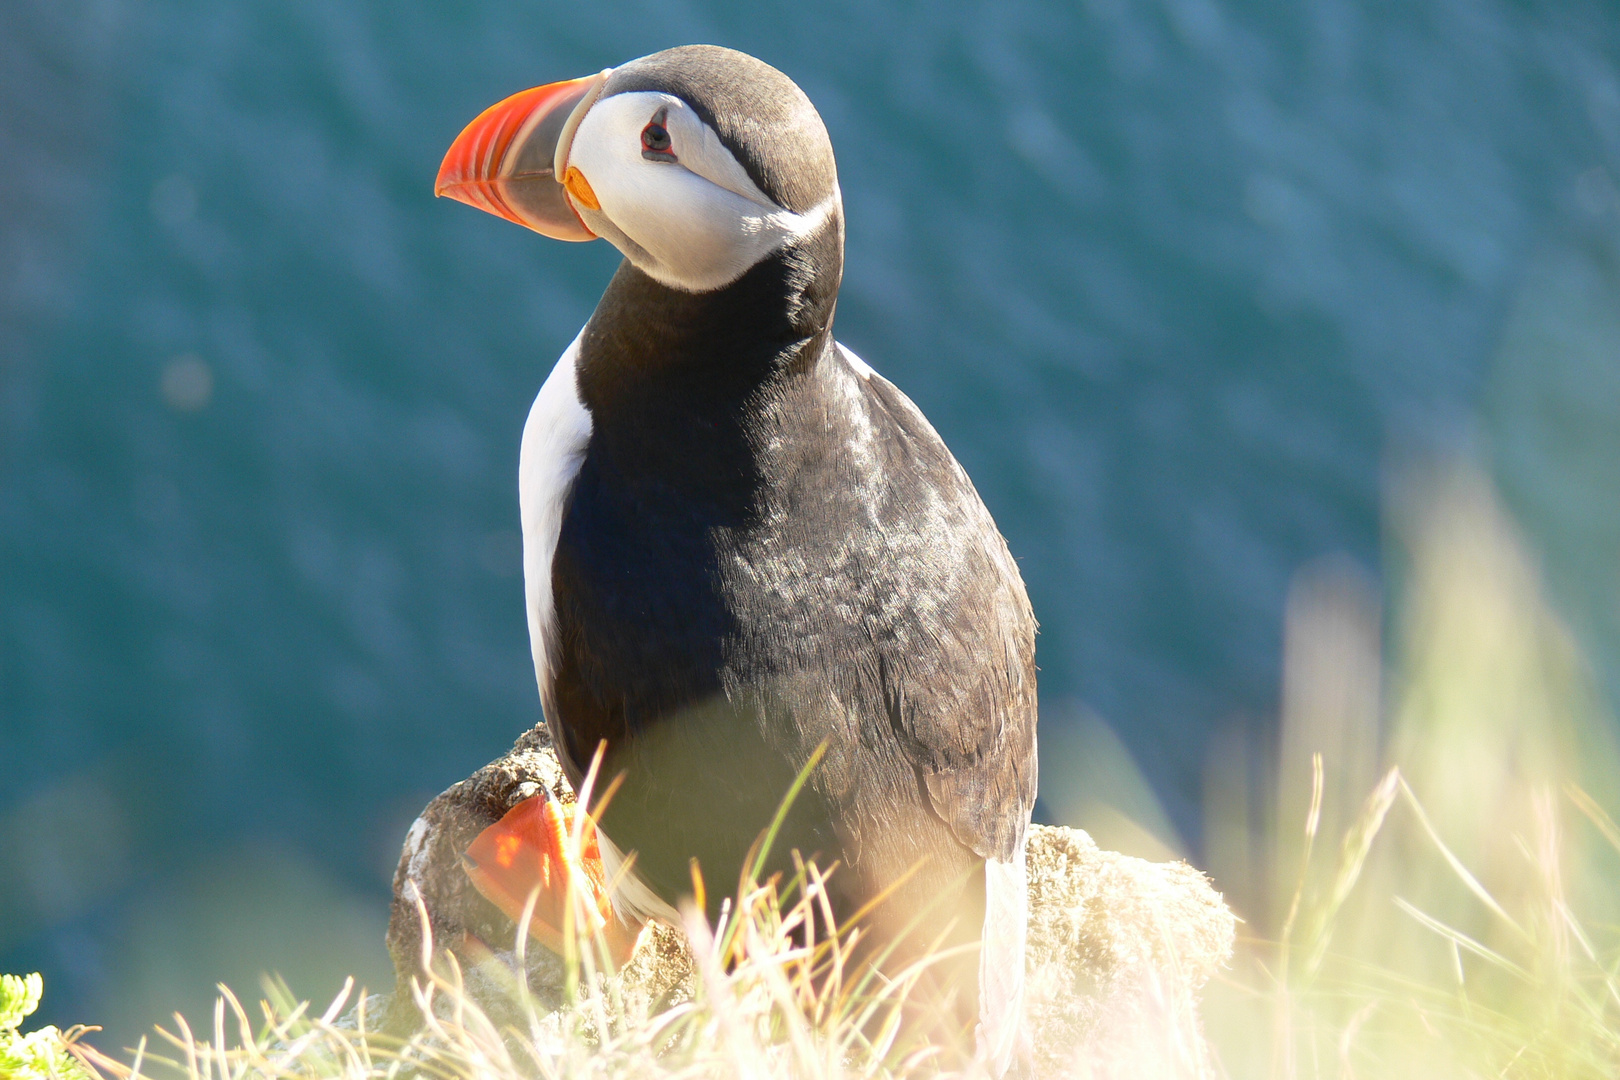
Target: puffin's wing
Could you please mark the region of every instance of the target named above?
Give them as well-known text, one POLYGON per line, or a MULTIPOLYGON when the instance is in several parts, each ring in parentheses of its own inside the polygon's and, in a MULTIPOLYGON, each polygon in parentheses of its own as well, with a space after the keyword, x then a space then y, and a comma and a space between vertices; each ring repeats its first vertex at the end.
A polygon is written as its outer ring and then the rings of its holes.
POLYGON ((918 614, 927 648, 881 648, 878 674, 890 727, 927 792, 930 807, 977 856, 1007 862, 1020 850, 1036 794, 1036 672, 1034 660, 1035 619, 1014 559, 967 475, 921 412, 901 391, 840 345, 839 349, 864 384, 871 417, 895 443, 914 479, 925 481, 931 508, 921 516, 926 526, 952 535, 937 547, 950 555, 934 570, 939 586, 931 610, 918 614))

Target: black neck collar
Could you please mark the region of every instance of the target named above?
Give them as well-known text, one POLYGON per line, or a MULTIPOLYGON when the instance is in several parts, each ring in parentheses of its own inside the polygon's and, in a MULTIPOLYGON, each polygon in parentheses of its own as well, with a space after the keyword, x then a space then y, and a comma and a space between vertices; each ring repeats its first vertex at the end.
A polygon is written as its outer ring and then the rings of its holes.
POLYGON ((772 254, 726 287, 706 293, 689 293, 661 284, 626 260, 615 274, 585 329, 578 364, 581 401, 598 417, 624 395, 637 396, 656 387, 667 391, 670 379, 689 384, 693 390, 744 392, 809 368, 828 346, 842 269, 842 220, 834 213, 822 229, 772 254))

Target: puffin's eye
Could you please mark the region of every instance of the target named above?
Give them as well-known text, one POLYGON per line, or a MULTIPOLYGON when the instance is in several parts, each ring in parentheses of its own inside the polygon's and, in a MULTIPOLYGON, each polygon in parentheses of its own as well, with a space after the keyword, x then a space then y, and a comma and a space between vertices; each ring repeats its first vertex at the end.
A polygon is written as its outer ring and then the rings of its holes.
POLYGON ((649 160, 674 162, 678 160, 671 150, 671 139, 664 123, 667 117, 667 109, 660 109, 642 131, 641 135, 642 149, 642 156, 649 160))
POLYGON ((656 152, 667 152, 671 144, 667 129, 655 122, 651 122, 644 129, 642 133, 642 141, 644 149, 656 152))

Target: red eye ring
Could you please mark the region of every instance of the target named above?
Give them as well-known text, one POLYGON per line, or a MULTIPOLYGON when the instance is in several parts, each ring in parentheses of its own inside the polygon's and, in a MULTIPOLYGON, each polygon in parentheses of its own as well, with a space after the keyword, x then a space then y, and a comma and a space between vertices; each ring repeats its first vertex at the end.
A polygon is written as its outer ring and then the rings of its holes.
POLYGON ((672 162, 678 160, 672 150, 672 140, 665 124, 667 117, 667 109, 660 109, 642 130, 641 135, 642 155, 645 159, 672 162))

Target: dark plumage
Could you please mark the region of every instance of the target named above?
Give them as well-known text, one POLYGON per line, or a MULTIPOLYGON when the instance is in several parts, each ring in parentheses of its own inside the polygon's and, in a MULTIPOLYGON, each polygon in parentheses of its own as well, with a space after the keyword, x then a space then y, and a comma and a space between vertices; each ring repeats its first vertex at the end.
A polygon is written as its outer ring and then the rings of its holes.
POLYGON ((737 777, 681 757, 698 775, 660 779, 658 762, 640 762, 603 822, 616 845, 637 850, 642 876, 669 900, 691 888, 685 847, 664 841, 663 833, 726 835, 731 858, 703 864, 722 884, 733 880, 742 855, 813 748, 827 738, 830 756, 812 782, 832 831, 818 846, 870 878, 862 892, 891 880, 918 856, 932 855, 926 889, 963 873, 974 857, 1010 858, 1035 796, 1033 619, 1013 562, 969 480, 916 408, 881 377, 862 378, 830 339, 830 315, 841 264, 831 224, 825 233, 763 262, 725 291, 694 296, 659 285, 626 262, 608 289, 581 342, 577 383, 594 422, 583 465, 568 497, 552 573, 558 631, 552 726, 577 774, 602 739, 609 745, 608 772, 638 759, 633 744, 670 724, 701 725, 715 747, 758 735, 760 775, 737 777), (666 820, 662 798, 694 784, 691 812, 713 821, 666 820), (705 778, 734 797, 740 779, 753 820, 737 821, 738 804, 701 787, 705 778))

